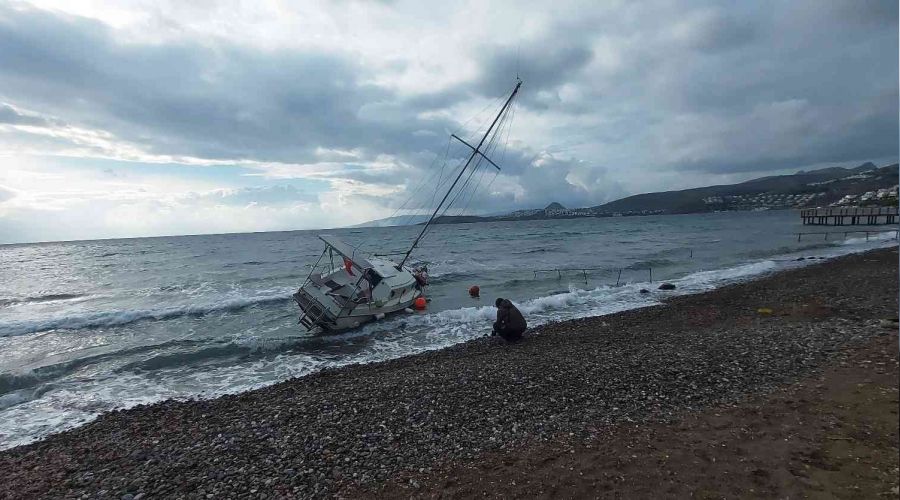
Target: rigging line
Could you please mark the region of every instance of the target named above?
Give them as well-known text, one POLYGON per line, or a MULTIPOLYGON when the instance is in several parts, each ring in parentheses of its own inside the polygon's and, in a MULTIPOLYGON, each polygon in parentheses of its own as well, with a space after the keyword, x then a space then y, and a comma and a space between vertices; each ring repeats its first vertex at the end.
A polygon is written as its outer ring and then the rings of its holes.
POLYGON ((403 265, 415 249, 421 239, 427 231, 440 209, 463 174, 477 154, 479 149, 484 143, 485 139, 492 131, 495 125, 513 100, 521 87, 522 81, 517 81, 516 85, 504 104, 497 116, 493 120, 481 139, 469 154, 465 164, 448 191, 441 200, 422 230, 416 238, 397 267, 398 271, 403 265))
MULTIPOLYGON (((450 210, 453 205, 463 192, 477 169, 483 161, 483 158, 479 156, 475 161, 474 165, 467 176, 462 186, 458 189, 456 191, 449 203, 444 207, 439 217, 443 217, 447 216, 450 210)), ((429 234, 433 227, 428 227, 423 234, 423 236, 429 234)))
POLYGON ((450 202, 444 210, 442 215, 446 215, 455 202, 457 201, 466 188, 475 173, 483 160, 479 157, 474 167, 470 171, 467 176, 463 184, 453 197, 450 202))
MULTIPOLYGON (((473 168, 460 191, 450 204, 452 205, 459 198, 463 191, 467 186, 477 170, 484 163, 486 155, 491 154, 493 146, 496 140, 496 132, 491 135, 491 136, 484 148, 478 156, 473 168)), ((499 122, 501 125, 504 118, 502 115, 499 122)))
MULTIPOLYGON (((448 143, 443 156, 436 155, 429 166, 430 174, 423 177, 421 181, 415 190, 406 200, 402 205, 395 210, 391 217, 395 216, 403 209, 412 202, 415 201, 417 196, 424 186, 432 183, 437 173, 439 183, 442 177, 444 168, 446 167, 446 162, 450 144, 451 138, 448 138, 448 143), (439 172, 431 169, 440 157, 441 159, 441 168, 439 172)), ((406 219, 402 221, 402 225, 408 225, 414 218, 417 214, 416 212, 422 209, 423 205, 417 204, 407 209, 413 213, 408 214, 406 219)))
MULTIPOLYGON (((417 195, 425 185, 429 184, 432 179, 435 175, 435 171, 432 171, 430 175, 424 176, 412 193, 400 206, 395 209, 388 219, 392 219, 411 202, 414 200, 417 195)), ((413 213, 407 215, 406 218, 399 221, 400 225, 408 225, 412 222, 413 217, 418 214, 413 213)), ((353 248, 358 249, 372 241, 373 235, 370 235, 359 242, 360 243, 353 248)), ((439 156, 435 156, 429 166, 429 171, 436 162, 439 156)), ((448 149, 450 140, 448 139, 448 149)))
MULTIPOLYGON (((406 207, 408 203, 414 199, 417 194, 427 183, 431 176, 428 176, 423 178, 416 188, 414 189, 412 194, 408 197, 406 199, 400 206, 395 209, 388 219, 391 219, 397 216, 398 213, 406 207)), ((371 234, 370 236, 362 240, 358 246, 357 244, 357 248, 361 247, 362 245, 370 242, 372 238, 371 234)), ((432 164, 435 163, 433 159, 432 164)), ((434 175, 432 172, 432 176, 434 175)))
MULTIPOLYGON (((422 210, 425 210, 433 204, 426 205, 423 203, 416 208, 410 209, 416 213, 409 213, 405 221, 405 225, 410 225, 414 219, 415 216, 420 215, 418 212, 422 210)), ((458 169, 454 167, 451 171, 451 175, 448 176, 445 180, 441 182, 438 186, 442 185, 449 181, 452 177, 452 173, 458 169)))
MULTIPOLYGON (((452 199, 442 211, 439 217, 445 217, 449 215, 450 210, 463 193, 466 187, 474 175, 477 168, 484 161, 479 158, 476 162, 476 167, 471 170, 462 186, 456 191, 452 199)), ((429 234, 434 227, 427 227, 425 234, 429 234)))
MULTIPOLYGON (((466 195, 464 191, 473 177, 478 168, 482 163, 485 156, 490 155, 494 152, 496 148, 498 135, 504 123, 508 116, 508 108, 501 117, 496 131, 491 136, 486 146, 475 167, 468 177, 461 190, 451 202, 450 207, 461 197, 464 202, 466 199, 466 195)), ((471 203, 478 190, 480 183, 483 178, 486 167, 481 172, 481 176, 479 177, 464 206, 459 208, 457 212, 457 216, 463 215, 465 211, 471 203)))
POLYGON ((480 176, 477 182, 476 182, 467 202, 465 204, 463 208, 461 209, 460 214, 464 214, 468 209, 476 195, 483 180, 485 173, 487 170, 485 167, 481 172, 480 176))
MULTIPOLYGON (((486 154, 491 154, 496 151, 499 144, 498 139, 503 136, 503 127, 506 126, 506 142, 508 145, 509 137, 509 131, 512 127, 513 119, 515 116, 515 107, 511 111, 509 108, 501 119, 501 124, 496 134, 491 139, 485 151, 486 154)), ((481 186, 481 182, 484 178, 484 170, 482 170, 477 182, 465 205, 459 212, 461 216, 468 209, 478 192, 478 190, 481 186)), ((497 170, 487 188, 488 190, 500 174, 497 170)), ((506 157, 506 144, 504 148, 503 156, 506 157)))
POLYGON ((409 206, 411 202, 415 201, 418 195, 426 185, 428 185, 436 174, 436 172, 432 172, 429 176, 424 176, 418 187, 416 189, 403 204, 395 212, 395 214, 404 208, 410 212, 404 215, 398 217, 402 218, 407 217, 402 222, 403 225, 408 224, 416 214, 417 209, 415 204, 409 206))
MULTIPOLYGON (((447 177, 441 184, 441 185, 445 184, 450 181, 453 177, 453 175, 457 173, 459 169, 464 167, 464 163, 460 163, 460 164, 453 168, 450 173, 447 177)), ((410 214, 406 221, 405 221, 407 225, 411 224, 413 219, 417 214, 410 214)), ((429 205, 426 207, 423 203, 422 208, 416 210, 424 210, 426 209, 431 210, 429 205)))
MULTIPOLYGON (((468 175, 460 188, 456 192, 453 197, 441 213, 440 217, 446 217, 450 211, 451 208, 463 194, 479 167, 484 163, 484 159, 482 156, 478 156, 474 166, 468 175)), ((485 153, 488 153, 497 136, 493 133, 486 147, 485 153)), ((429 234, 433 228, 429 227, 425 234, 429 234)), ((441 246, 442 250, 447 244, 446 240, 441 246)), ((462 210, 457 211, 457 216, 462 215, 462 210)), ((481 169, 482 177, 487 166, 486 168, 481 169)), ((477 191, 477 183, 475 188, 477 191)), ((481 182, 480 177, 478 182, 481 182)))
MULTIPOLYGON (((400 206, 395 209, 389 218, 393 218, 394 217, 415 198, 416 194, 422 189, 434 175, 433 170, 430 175, 423 177, 418 186, 414 189, 412 193, 400 206)), ((428 170, 431 171, 431 167, 433 167, 437 160, 438 156, 436 155, 432 160, 432 161, 429 165, 428 170)), ((449 146, 449 139, 448 144, 449 146)))
MULTIPOLYGON (((495 108, 498 103, 503 101, 504 97, 502 95, 495 98, 490 101, 478 112, 472 116, 465 122, 459 125, 452 133, 459 135, 459 132, 465 128, 468 124, 480 116, 489 109, 495 108)), ((486 121, 476 129, 476 133, 484 124, 486 121)))
MULTIPOLYGON (((468 209, 475 197, 483 180, 486 169, 482 169, 481 174, 472 191, 464 207, 460 210, 460 216, 468 209)), ((501 123, 501 127, 498 128, 498 133, 494 135, 488 145, 486 153, 491 154, 496 150, 499 143, 497 140, 502 134, 502 129, 503 123, 501 123)), ((506 120, 509 115, 500 119, 502 121, 506 120)), ((496 174, 493 179, 496 180, 496 174)), ((512 123, 510 121, 506 123, 512 123)), ((498 170, 497 174, 499 174, 498 170)), ((492 179, 491 183, 493 183, 492 179)))
MULTIPOLYGON (((484 155, 476 155, 473 166, 461 187, 458 189, 440 215, 445 217, 449 213, 451 208, 462 195, 470 182, 474 174, 484 161, 484 155)), ((485 148, 489 148, 496 133, 494 133, 485 148)), ((502 121, 502 117, 498 120, 498 124, 502 121)), ((488 151, 482 151, 483 153, 488 151)))
MULTIPOLYGON (((483 179, 487 166, 481 170, 481 173, 472 190, 468 196, 467 202, 465 194, 463 194, 462 199, 466 203, 458 210, 458 215, 463 215, 470 205, 476 194, 483 179)), ((491 154, 496 148, 496 136, 493 136, 486 148, 485 154, 491 154)), ((474 171, 473 176, 474 178, 474 171)))
MULTIPOLYGON (((477 142, 477 138, 482 135, 482 130, 487 128, 491 122, 491 117, 489 114, 484 121, 475 129, 469 134, 465 136, 469 143, 473 143, 477 142)), ((491 104, 494 104, 499 100, 495 99, 491 104)))
POLYGON ((512 115, 508 123, 506 130, 506 138, 504 143, 504 147, 500 162, 502 163, 505 159, 505 156, 507 152, 511 128, 514 121, 517 108, 517 103, 513 103, 512 115))
POLYGON ((447 158, 449 155, 449 151, 452 140, 452 136, 448 136, 446 150, 445 148, 444 159, 441 166, 440 173, 431 198, 430 203, 432 206, 434 203, 435 197, 438 191, 438 186, 442 184, 443 174, 444 169, 447 163, 447 158))

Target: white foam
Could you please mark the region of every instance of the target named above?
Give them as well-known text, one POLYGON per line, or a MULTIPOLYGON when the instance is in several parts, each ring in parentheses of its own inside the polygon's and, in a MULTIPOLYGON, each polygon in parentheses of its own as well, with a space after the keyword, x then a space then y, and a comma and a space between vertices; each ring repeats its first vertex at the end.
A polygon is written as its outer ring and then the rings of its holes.
POLYGON ((897 233, 893 230, 876 233, 878 234, 871 234, 867 237, 856 237, 848 238, 843 241, 843 245, 855 245, 879 243, 895 241, 897 238, 897 233))
POLYGON ((683 290, 686 288, 693 291, 709 289, 717 287, 732 282, 757 276, 774 271, 778 268, 778 263, 772 260, 765 260, 722 269, 695 272, 679 279, 670 281, 683 290))
MULTIPOLYGON (((26 443, 91 420, 104 411, 158 401, 166 398, 209 397, 262 387, 292 377, 301 376, 327 368, 356 363, 377 362, 450 346, 485 335, 496 314, 492 306, 462 308, 428 313, 401 314, 388 320, 370 324, 362 329, 331 338, 336 342, 355 343, 362 336, 373 336, 373 340, 351 354, 285 352, 224 366, 209 366, 198 370, 191 367, 168 367, 149 376, 139 373, 92 374, 70 384, 63 382, 37 399, 29 399, 26 393, 10 394, 3 402, 11 404, 0 412, 0 449, 26 443)), ((785 268, 802 266, 821 261, 762 260, 721 269, 699 271, 671 281, 677 285, 676 291, 639 294, 640 287, 653 288, 649 283, 634 283, 617 287, 603 286, 592 289, 571 288, 567 291, 517 302, 532 327, 550 322, 606 314, 658 304, 661 297, 700 292, 785 268)), ((170 317, 197 311, 206 312, 237 308, 288 296, 289 291, 269 292, 243 297, 235 297, 212 304, 94 316, 55 319, 59 323, 78 329, 78 323, 105 321, 112 326, 140 318, 170 317)), ((847 254, 891 244, 892 233, 882 233, 878 240, 866 244, 864 238, 830 249, 829 254, 847 254)), ((271 341, 258 336, 248 335, 234 340, 238 345, 253 346, 271 341)))
POLYGON ((15 321, 0 323, 0 336, 13 336, 58 329, 76 329, 115 326, 123 325, 146 319, 160 320, 189 315, 200 315, 209 313, 236 310, 254 305, 277 301, 288 300, 292 289, 285 289, 275 292, 261 293, 249 296, 226 297, 215 302, 200 304, 189 304, 156 309, 140 309, 117 311, 100 311, 66 315, 38 320, 15 321))

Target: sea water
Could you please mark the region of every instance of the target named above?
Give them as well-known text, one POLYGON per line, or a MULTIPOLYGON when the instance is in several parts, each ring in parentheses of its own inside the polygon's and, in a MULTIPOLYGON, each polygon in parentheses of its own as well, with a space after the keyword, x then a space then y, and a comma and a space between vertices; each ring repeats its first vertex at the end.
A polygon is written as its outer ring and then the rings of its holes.
POLYGON ((88 421, 105 411, 172 398, 209 397, 256 388, 329 367, 388 359, 463 342, 490 332, 495 297, 508 297, 520 307, 531 325, 608 313, 656 304, 666 295, 698 292, 781 269, 809 264, 799 256, 827 257, 895 244, 893 226, 869 237, 806 236, 798 242, 797 233, 805 230, 796 211, 502 222, 433 226, 410 262, 428 264, 431 278, 427 293, 431 301, 426 311, 399 314, 350 332, 328 337, 304 330, 297 322, 300 311, 290 298, 323 250, 317 233, 331 232, 365 252, 404 252, 419 230, 420 226, 127 239, 0 246, 0 448, 9 448, 88 421), (675 292, 658 292, 655 287, 663 280, 677 285, 675 292), (481 287, 481 299, 470 298, 467 291, 472 284, 481 287))

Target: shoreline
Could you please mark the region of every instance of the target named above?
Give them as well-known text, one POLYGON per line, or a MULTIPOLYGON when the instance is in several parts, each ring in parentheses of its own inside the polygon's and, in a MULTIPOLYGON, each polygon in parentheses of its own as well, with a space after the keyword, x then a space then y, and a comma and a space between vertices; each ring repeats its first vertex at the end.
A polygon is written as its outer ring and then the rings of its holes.
POLYGON ((898 497, 898 367, 898 336, 896 331, 841 350, 831 361, 809 376, 767 392, 749 395, 743 400, 687 413, 673 422, 607 425, 593 440, 575 440, 564 436, 518 449, 515 453, 489 452, 475 461, 457 462, 428 474, 413 472, 399 475, 376 487, 352 489, 347 497, 400 498, 542 498, 611 496, 645 498, 738 498, 745 497, 790 498, 814 497, 861 498, 898 497))
POLYGON ((523 342, 507 346, 492 339, 478 339, 442 349, 387 361, 331 369, 248 392, 208 400, 168 401, 108 413, 83 426, 0 452, 0 468, 10 472, 0 493, 39 496, 106 491, 111 495, 169 495, 203 491, 210 494, 324 495, 384 483, 408 470, 425 474, 448 463, 477 459, 486 453, 515 449, 570 433, 576 439, 591 439, 602 427, 619 423, 671 421, 683 414, 770 390, 813 371, 846 345, 863 342, 879 333, 878 321, 897 314, 897 252, 896 247, 849 255, 701 293, 670 298, 663 304, 613 314, 544 325, 523 342), (759 307, 773 308, 774 314, 758 314, 759 307), (734 359, 735 351, 747 359, 734 359))

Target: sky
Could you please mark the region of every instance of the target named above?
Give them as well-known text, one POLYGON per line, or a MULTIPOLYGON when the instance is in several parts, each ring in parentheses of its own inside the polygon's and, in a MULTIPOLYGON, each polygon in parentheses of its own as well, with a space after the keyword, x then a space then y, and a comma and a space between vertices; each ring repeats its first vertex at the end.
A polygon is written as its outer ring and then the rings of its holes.
POLYGON ((460 212, 486 214, 541 207, 555 201, 571 207, 596 205, 632 194, 732 182, 826 166, 894 163, 898 155, 898 3, 879 0, 750 2, 652 1, 523 2, 365 1, 22 1, 0 2, 0 243, 341 227, 433 205, 435 176, 445 180, 466 156, 466 147, 448 139, 451 132, 474 140, 520 77, 524 82, 492 158, 503 170, 480 173, 460 212))

